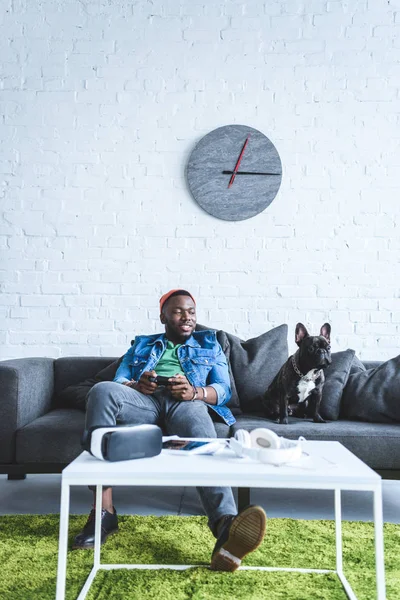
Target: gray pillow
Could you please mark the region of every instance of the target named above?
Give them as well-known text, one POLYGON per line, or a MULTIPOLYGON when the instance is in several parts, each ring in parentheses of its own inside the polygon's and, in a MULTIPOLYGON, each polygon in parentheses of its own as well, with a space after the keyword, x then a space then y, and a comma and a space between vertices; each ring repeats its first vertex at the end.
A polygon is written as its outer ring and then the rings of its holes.
POLYGON ((332 362, 330 366, 325 369, 325 383, 323 388, 322 397, 320 408, 320 413, 323 418, 329 420, 337 420, 339 417, 341 400, 344 388, 349 377, 351 368, 355 358, 355 351, 351 349, 346 349, 348 350, 332 353, 332 362))
POLYGON ((357 372, 361 371, 365 371, 367 370, 364 364, 360 360, 357 356, 354 356, 350 371, 350 375, 357 372))
POLYGON ((240 407, 243 412, 262 412, 261 398, 264 393, 281 367, 286 361, 288 357, 288 346, 287 342, 288 328, 285 323, 255 338, 244 341, 234 335, 226 333, 230 348, 229 358, 235 383, 235 386, 240 403, 240 407))
POLYGON ((86 397, 91 388, 97 383, 104 381, 112 381, 123 357, 121 357, 104 368, 93 377, 85 380, 77 384, 67 387, 58 394, 55 399, 55 403, 57 407, 62 407, 75 408, 84 411, 86 410, 86 397))
POLYGON ((231 392, 231 397, 227 405, 235 416, 242 414, 240 403, 235 381, 232 370, 231 363, 231 347, 228 338, 227 333, 221 330, 217 332, 217 338, 223 350, 227 360, 229 373, 231 392))
MULTIPOLYGON (((242 414, 238 394, 236 388, 235 380, 234 379, 230 362, 230 347, 227 335, 224 331, 221 330, 217 331, 215 329, 201 325, 202 324, 196 324, 196 331, 199 330, 199 331, 206 330, 216 331, 217 337, 218 342, 221 346, 227 360, 230 381, 231 393, 231 397, 227 405, 235 416, 242 414)), ((214 411, 211 411, 211 415, 214 419, 214 411)))
POLYGON ((357 372, 350 375, 343 394, 341 412, 341 417, 353 420, 381 423, 391 423, 400 421, 400 355, 372 369, 357 372))

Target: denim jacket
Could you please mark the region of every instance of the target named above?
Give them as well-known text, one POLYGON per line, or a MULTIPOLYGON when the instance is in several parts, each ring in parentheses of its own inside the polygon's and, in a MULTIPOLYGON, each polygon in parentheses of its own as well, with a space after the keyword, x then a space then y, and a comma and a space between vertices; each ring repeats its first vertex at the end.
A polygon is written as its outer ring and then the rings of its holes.
MULTIPOLYGON (((226 358, 216 338, 216 332, 207 330, 205 331, 195 331, 187 341, 177 351, 179 360, 186 377, 192 385, 200 387, 208 385, 213 387, 217 394, 217 405, 206 404, 221 416, 228 425, 232 425, 236 421, 226 404, 231 396, 229 373, 226 358)), ((137 381, 143 372, 154 370, 166 347, 167 341, 164 334, 138 336, 134 341, 131 347, 124 356, 113 380, 118 383, 124 383, 133 379, 137 381)))

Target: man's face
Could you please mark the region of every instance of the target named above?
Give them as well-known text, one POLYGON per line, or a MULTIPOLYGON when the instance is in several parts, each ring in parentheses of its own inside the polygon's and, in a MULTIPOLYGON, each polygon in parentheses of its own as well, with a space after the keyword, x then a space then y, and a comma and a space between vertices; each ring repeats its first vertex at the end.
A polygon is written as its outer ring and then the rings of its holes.
POLYGON ((177 295, 168 299, 163 308, 163 311, 160 316, 161 323, 165 324, 165 330, 167 338, 174 343, 183 343, 191 336, 196 324, 196 311, 194 302, 189 296, 181 295, 177 295))

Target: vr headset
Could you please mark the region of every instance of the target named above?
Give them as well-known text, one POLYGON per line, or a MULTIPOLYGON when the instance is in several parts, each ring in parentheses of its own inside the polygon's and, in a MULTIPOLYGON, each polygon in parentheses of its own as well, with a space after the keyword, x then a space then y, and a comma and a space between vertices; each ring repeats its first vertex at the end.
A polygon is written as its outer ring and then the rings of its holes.
POLYGON ((111 462, 129 460, 155 456, 161 453, 162 447, 162 430, 157 425, 136 425, 134 426, 125 426, 103 427, 94 428, 90 430, 84 444, 85 449, 98 459, 111 462))
POLYGON ((254 460, 267 464, 279 465, 298 460, 302 454, 302 449, 301 442, 306 440, 302 436, 297 440, 290 440, 279 436, 271 430, 266 428, 257 428, 249 433, 247 430, 241 429, 235 433, 235 437, 229 440, 230 447, 238 457, 248 457, 254 460))

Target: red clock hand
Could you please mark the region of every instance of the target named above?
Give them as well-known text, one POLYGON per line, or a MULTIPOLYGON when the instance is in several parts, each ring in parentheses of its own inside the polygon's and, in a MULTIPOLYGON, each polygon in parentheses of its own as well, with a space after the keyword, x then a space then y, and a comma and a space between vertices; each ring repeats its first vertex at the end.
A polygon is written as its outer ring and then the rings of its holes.
POLYGON ((245 150, 249 140, 250 136, 250 134, 248 134, 241 151, 239 157, 237 161, 231 177, 229 181, 228 187, 229 189, 232 185, 236 176, 236 174, 238 170, 245 150))

